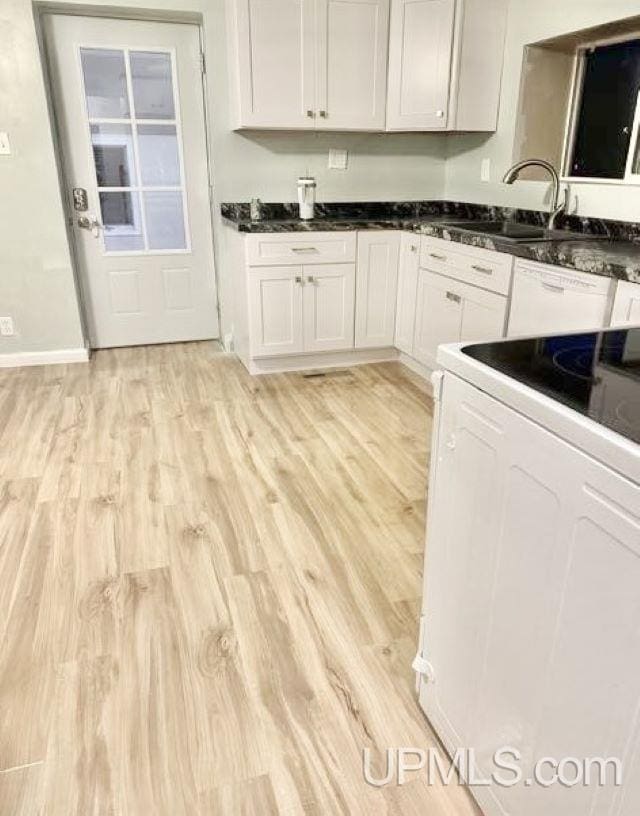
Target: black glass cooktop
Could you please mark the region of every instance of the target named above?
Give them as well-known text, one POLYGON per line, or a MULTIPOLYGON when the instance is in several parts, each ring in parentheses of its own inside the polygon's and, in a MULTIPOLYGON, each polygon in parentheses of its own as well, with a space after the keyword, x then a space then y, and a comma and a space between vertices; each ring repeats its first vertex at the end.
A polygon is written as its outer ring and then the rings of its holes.
POLYGON ((562 403, 635 442, 640 443, 640 327, 626 330, 612 330, 596 333, 563 335, 470 345, 463 348, 463 353, 562 403))

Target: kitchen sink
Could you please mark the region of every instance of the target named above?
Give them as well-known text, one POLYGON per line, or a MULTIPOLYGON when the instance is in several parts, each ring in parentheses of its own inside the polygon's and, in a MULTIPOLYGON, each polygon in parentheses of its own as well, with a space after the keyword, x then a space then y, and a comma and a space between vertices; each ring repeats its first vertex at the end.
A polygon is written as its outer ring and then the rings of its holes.
POLYGON ((544 227, 532 225, 511 221, 485 221, 481 220, 473 221, 467 221, 447 222, 442 226, 451 227, 464 232, 477 233, 494 236, 499 239, 516 243, 526 243, 540 241, 569 241, 584 240, 607 239, 608 235, 595 235, 571 232, 563 230, 550 230, 544 227))

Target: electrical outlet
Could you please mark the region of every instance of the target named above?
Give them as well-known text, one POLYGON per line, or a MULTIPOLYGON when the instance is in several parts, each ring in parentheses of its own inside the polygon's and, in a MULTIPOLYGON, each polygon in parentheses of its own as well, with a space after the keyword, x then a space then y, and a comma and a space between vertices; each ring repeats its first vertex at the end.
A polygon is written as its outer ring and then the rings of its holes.
POLYGON ((8 316, 4 317, 0 317, 0 335, 5 336, 14 336, 14 330, 13 319, 8 316))
POLYGON ((348 154, 346 149, 329 149, 328 169, 346 170, 347 166, 348 154))

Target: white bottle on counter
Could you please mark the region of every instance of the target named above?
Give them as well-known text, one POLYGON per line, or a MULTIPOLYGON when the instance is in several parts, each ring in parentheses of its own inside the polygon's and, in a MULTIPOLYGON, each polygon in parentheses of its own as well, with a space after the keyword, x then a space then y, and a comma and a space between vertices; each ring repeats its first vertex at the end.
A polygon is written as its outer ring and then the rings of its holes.
POLYGON ((298 192, 299 214, 300 219, 305 220, 310 220, 314 218, 315 195, 316 183, 314 177, 304 176, 299 178, 297 184, 298 192))

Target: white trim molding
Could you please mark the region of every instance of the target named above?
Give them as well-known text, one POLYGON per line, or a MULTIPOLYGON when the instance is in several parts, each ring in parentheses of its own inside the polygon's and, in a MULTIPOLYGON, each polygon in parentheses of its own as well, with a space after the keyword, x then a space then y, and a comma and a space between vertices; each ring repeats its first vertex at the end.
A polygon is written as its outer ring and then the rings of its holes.
POLYGON ((24 352, 10 353, 0 353, 0 368, 14 368, 28 366, 75 363, 83 363, 88 362, 90 354, 88 348, 74 348, 45 351, 24 352))

